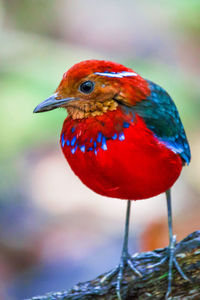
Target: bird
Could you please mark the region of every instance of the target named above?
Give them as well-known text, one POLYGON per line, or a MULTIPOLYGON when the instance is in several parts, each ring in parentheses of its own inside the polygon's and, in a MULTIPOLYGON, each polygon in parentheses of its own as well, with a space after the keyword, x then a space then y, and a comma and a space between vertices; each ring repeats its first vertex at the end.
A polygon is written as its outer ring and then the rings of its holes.
POLYGON ((38 113, 52 110, 60 107, 67 110, 67 116, 64 122, 60 137, 60 143, 62 151, 69 165, 73 171, 86 186, 95 192, 104 196, 126 200, 127 204, 123 243, 120 261, 118 266, 104 276, 101 281, 102 283, 116 276, 116 289, 117 299, 122 300, 121 288, 125 267, 130 267, 137 277, 143 275, 134 264, 134 260, 129 253, 128 248, 129 224, 132 200, 148 199, 162 193, 166 194, 169 235, 169 245, 167 255, 159 261, 156 265, 168 262, 168 283, 166 291, 166 299, 170 296, 172 288, 172 271, 174 267, 185 280, 190 280, 180 267, 175 256, 176 238, 173 234, 172 224, 171 188, 179 177, 184 166, 189 164, 191 157, 190 148, 182 122, 174 102, 167 92, 159 85, 142 77, 132 69, 121 64, 111 61, 91 59, 77 63, 64 73, 63 77, 55 93, 37 106, 33 112, 38 113))

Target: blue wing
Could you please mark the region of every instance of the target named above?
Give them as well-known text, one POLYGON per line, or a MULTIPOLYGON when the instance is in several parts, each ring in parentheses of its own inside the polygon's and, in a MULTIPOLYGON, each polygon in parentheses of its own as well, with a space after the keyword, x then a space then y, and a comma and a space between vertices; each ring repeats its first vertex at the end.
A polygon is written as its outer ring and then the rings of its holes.
POLYGON ((143 118, 148 128, 153 131, 158 140, 166 145, 170 149, 175 152, 179 154, 185 164, 185 162, 189 164, 191 157, 189 144, 177 109, 173 101, 166 91, 158 85, 148 80, 147 79, 151 93, 146 99, 140 102, 133 107, 134 111, 143 118))

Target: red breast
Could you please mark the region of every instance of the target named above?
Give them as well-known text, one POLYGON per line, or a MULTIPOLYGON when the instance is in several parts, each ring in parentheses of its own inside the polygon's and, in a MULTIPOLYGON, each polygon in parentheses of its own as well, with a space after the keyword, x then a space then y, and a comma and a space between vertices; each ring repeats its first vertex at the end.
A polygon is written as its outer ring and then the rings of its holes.
POLYGON ((172 186, 179 176, 182 169, 182 162, 180 157, 156 139, 153 133, 147 128, 143 120, 139 116, 130 114, 124 114, 120 108, 114 111, 110 111, 103 115, 87 118, 80 120, 74 120, 69 117, 64 121, 61 137, 61 146, 64 154, 71 168, 84 184, 94 191, 102 195, 117 198, 134 200, 143 199, 155 196, 167 190, 172 186))

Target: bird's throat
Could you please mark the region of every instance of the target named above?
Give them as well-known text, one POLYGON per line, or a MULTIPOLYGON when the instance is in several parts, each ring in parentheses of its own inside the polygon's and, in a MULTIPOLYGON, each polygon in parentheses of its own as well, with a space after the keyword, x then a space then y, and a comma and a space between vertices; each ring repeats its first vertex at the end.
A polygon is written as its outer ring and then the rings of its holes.
POLYGON ((118 104, 115 100, 111 99, 110 100, 100 101, 89 100, 85 101, 80 100, 74 101, 73 102, 73 103, 67 105, 66 108, 69 116, 73 119, 82 119, 90 117, 99 116, 109 111, 113 111, 117 109, 118 104))

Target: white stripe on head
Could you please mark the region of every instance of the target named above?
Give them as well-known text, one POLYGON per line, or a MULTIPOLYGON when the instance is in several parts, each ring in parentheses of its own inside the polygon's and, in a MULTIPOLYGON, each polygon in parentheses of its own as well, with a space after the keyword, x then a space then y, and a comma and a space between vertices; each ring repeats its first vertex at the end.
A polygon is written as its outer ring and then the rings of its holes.
POLYGON ((114 73, 116 72, 99 72, 93 73, 97 75, 109 77, 119 78, 128 77, 135 76, 139 75, 133 72, 121 71, 123 72, 114 73))

